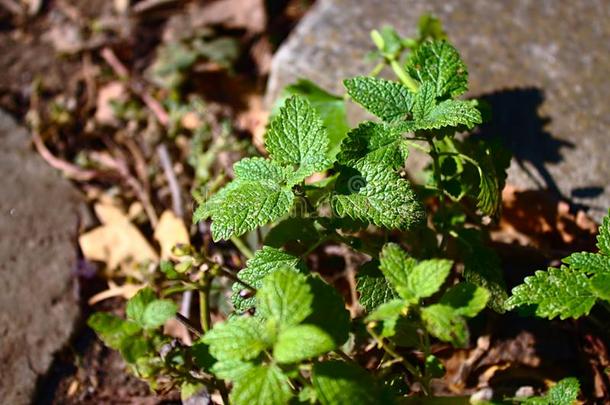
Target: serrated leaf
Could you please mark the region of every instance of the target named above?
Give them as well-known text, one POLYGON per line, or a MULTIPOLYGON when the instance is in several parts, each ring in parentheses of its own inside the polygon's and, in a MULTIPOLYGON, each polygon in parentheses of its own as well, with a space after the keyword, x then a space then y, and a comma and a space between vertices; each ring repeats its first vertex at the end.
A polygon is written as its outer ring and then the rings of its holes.
POLYGON ((380 392, 370 374, 358 366, 338 361, 326 361, 328 362, 316 363, 313 368, 313 375, 312 380, 318 399, 322 405, 372 405, 381 403, 380 392))
POLYGON ((468 129, 472 129, 474 126, 483 122, 481 114, 477 106, 477 100, 456 100, 450 99, 441 102, 430 109, 426 110, 427 114, 422 118, 397 124, 396 128, 405 132, 411 132, 423 130, 439 130, 448 127, 459 127, 463 126, 468 129))
POLYGON ((315 325, 301 324, 302 325, 293 326, 281 332, 280 333, 274 346, 273 356, 276 361, 281 364, 294 363, 321 355, 330 351, 337 347, 336 343, 330 335, 315 325))
POLYGON ((439 303, 453 308, 456 315, 468 317, 475 317, 480 311, 484 309, 489 298, 490 294, 486 289, 467 282, 462 282, 453 286, 444 294, 439 303))
POLYGON ((127 302, 126 311, 126 315, 128 319, 132 320, 142 327, 144 324, 144 314, 147 306, 156 299, 156 295, 152 289, 148 287, 141 289, 127 302))
POLYGON ((286 405, 292 395, 288 379, 276 365, 269 365, 267 366, 256 366, 246 371, 235 383, 230 395, 231 403, 237 405, 286 405))
POLYGON ((351 168, 343 166, 340 168, 341 172, 337 182, 336 194, 332 196, 331 204, 335 213, 340 217, 348 216, 353 219, 368 222, 385 228, 407 230, 412 229, 422 224, 425 218, 425 214, 422 204, 417 198, 409 182, 401 177, 396 173, 383 166, 364 161, 355 165, 351 168))
POLYGON ((423 82, 417 91, 413 108, 413 119, 416 121, 425 120, 432 112, 437 105, 436 100, 436 89, 434 83, 430 82, 423 82))
POLYGON ((111 314, 103 312, 96 312, 89 318, 87 323, 98 335, 103 342, 109 347, 113 349, 118 350, 125 339, 140 332, 141 328, 134 322, 124 320, 111 314))
POLYGON ((164 325, 166 321, 173 317, 177 311, 177 305, 173 302, 169 300, 154 300, 146 306, 142 318, 142 326, 146 329, 153 329, 164 325))
POLYGON ((464 319, 456 313, 454 309, 447 305, 439 304, 435 304, 424 308, 421 311, 422 319, 428 331, 434 336, 444 341, 449 342, 458 347, 463 347, 467 345, 469 338, 468 328, 464 319))
MULTIPOLYGON (((290 269, 296 272, 305 272, 304 266, 299 266, 299 259, 279 249, 267 246, 263 246, 263 248, 255 252, 254 257, 247 262, 247 267, 238 273, 238 277, 245 282, 257 289, 261 287, 263 278, 273 272, 282 269, 290 269)), ((248 292, 242 284, 235 282, 232 287, 232 302, 236 312, 242 313, 255 306, 255 297, 251 296, 246 296, 248 292)))
POLYGON ((610 274, 610 257, 596 253, 584 252, 580 252, 578 253, 574 253, 562 260, 564 263, 569 264, 571 268, 582 270, 589 274, 607 273, 610 274))
POLYGON ((406 87, 399 83, 378 78, 360 76, 345 80, 344 84, 351 98, 373 114, 385 121, 389 122, 403 118, 408 114, 412 107, 414 99, 413 95, 406 87))
POLYGON ((441 98, 456 97, 464 93, 468 88, 468 74, 467 69, 458 52, 453 46, 446 41, 442 40, 425 42, 409 55, 407 66, 408 73, 413 77, 418 79, 421 83, 430 82, 434 84, 436 93, 436 97, 441 98))
POLYGON ((406 253, 397 244, 389 243, 384 246, 380 256, 380 268, 386 277, 402 297, 411 303, 417 303, 419 299, 428 297, 435 293, 441 286, 451 270, 452 262, 448 260, 440 259, 434 259, 423 261, 418 263, 412 258, 408 257, 406 253))
POLYGON ((526 399, 523 403, 525 405, 572 405, 576 403, 580 389, 580 383, 576 378, 572 377, 568 378, 564 378, 552 387, 549 390, 543 397, 534 397, 526 399))
POLYGON ((376 261, 371 261, 363 265, 359 270, 356 279, 357 283, 356 288, 359 293, 359 302, 368 313, 380 305, 398 297, 398 295, 393 289, 387 279, 383 275, 379 269, 379 263, 376 261))
POLYGON ((284 89, 285 97, 276 104, 281 106, 289 96, 296 95, 306 98, 319 115, 328 133, 328 137, 329 141, 327 157, 332 160, 336 155, 339 149, 339 146, 349 130, 347 120, 345 100, 341 97, 330 93, 321 88, 309 80, 301 79, 295 83, 288 86, 284 89))
POLYGON ((605 254, 606 256, 610 256, 610 209, 609 212, 602 220, 602 223, 599 228, 597 239, 597 246, 601 253, 605 254))
POLYGON ((312 311, 311 305, 313 300, 313 295, 309 285, 305 276, 289 269, 282 269, 272 273, 264 278, 262 286, 258 290, 256 295, 258 312, 265 318, 274 321, 280 328, 284 329, 297 324, 304 320, 312 311))
POLYGON ((222 194, 222 200, 212 205, 208 211, 208 215, 212 217, 212 223, 211 228, 214 241, 228 239, 232 236, 239 236, 260 226, 273 221, 288 213, 293 204, 294 196, 289 187, 279 185, 271 181, 256 181, 234 180, 233 185, 227 192, 222 194))
POLYGON ((262 351, 271 345, 267 330, 260 319, 251 317, 235 317, 224 322, 215 324, 214 327, 203 336, 202 341, 207 344, 213 357, 220 361, 237 360, 247 360, 256 358, 262 351))
POLYGON ((354 129, 350 131, 341 146, 341 151, 337 156, 338 162, 350 166, 356 164, 362 159, 393 169, 397 169, 403 167, 408 156, 409 150, 400 132, 393 127, 383 123, 364 122, 354 129))
POLYGON ((328 136, 321 120, 317 112, 305 98, 297 96, 288 98, 275 118, 271 122, 265 138, 265 145, 272 159, 281 164, 292 164, 301 167, 319 167, 327 164, 326 154, 328 149, 328 136))
POLYGON ((393 337, 396 333, 397 326, 400 316, 405 315, 408 307, 408 303, 401 299, 394 299, 380 305, 369 314, 365 320, 367 322, 381 322, 382 324, 380 336, 385 337, 393 337))
POLYGON ((591 288, 590 279, 582 272, 565 267, 558 268, 550 268, 546 271, 538 271, 532 276, 526 277, 523 283, 512 290, 512 295, 506 302, 508 309, 523 305, 536 305, 535 314, 541 317, 552 319, 558 316, 562 319, 579 317, 588 314, 595 302, 596 297, 591 288))
POLYGON ((243 180, 257 181, 262 180, 268 180, 280 184, 286 181, 287 176, 290 174, 291 170, 271 160, 259 157, 254 157, 250 158, 244 158, 234 164, 233 169, 236 178, 243 180))

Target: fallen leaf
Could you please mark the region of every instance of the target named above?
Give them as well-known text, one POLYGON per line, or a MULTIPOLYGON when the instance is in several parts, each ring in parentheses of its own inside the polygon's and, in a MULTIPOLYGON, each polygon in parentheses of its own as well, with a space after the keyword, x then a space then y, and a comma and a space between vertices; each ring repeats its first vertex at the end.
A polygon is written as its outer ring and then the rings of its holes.
POLYGON ((159 243, 161 247, 161 259, 168 259, 173 257, 172 252, 173 247, 178 244, 190 244, 189 235, 183 220, 179 218, 170 210, 165 210, 160 218, 154 233, 154 237, 159 243))
POLYGON ((127 300, 134 296, 139 290, 145 287, 145 285, 127 284, 121 285, 119 286, 112 282, 109 282, 109 288, 94 295, 88 300, 88 304, 91 306, 97 303, 110 298, 117 297, 122 297, 127 300))
POLYGON ((79 244, 86 259, 105 262, 108 268, 113 269, 123 262, 130 261, 137 263, 154 262, 158 261, 158 255, 141 233, 129 220, 127 216, 116 206, 104 204, 96 204, 94 208, 102 225, 84 234, 79 237, 79 244))
POLYGON ((125 101, 127 97, 127 91, 123 83, 116 81, 107 84, 99 89, 97 99, 97 107, 95 115, 95 119, 99 124, 113 126, 118 124, 118 120, 115 115, 112 105, 112 101, 125 101))

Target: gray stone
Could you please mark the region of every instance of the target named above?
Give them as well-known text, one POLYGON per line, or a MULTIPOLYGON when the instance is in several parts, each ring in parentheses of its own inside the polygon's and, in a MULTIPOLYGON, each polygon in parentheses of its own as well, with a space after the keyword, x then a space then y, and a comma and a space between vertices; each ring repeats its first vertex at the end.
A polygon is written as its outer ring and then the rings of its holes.
MULTIPOLYGON (((442 20, 450 38, 460 51, 470 70, 470 96, 483 97, 490 101, 494 109, 494 122, 486 128, 503 137, 515 156, 509 171, 509 182, 522 188, 550 188, 560 196, 589 209, 590 215, 599 220, 610 206, 610 165, 608 136, 610 132, 610 7, 607 0, 520 0, 510 1, 462 0, 449 2, 444 0, 319 0, 275 55, 268 87, 267 101, 271 102, 278 94, 282 87, 300 77, 308 78, 331 91, 343 93, 342 78, 368 73, 372 68, 371 63, 365 61, 365 55, 373 49, 369 36, 369 31, 385 24, 393 25, 402 35, 414 35, 420 14, 431 11, 442 20)), ((353 125, 366 115, 350 106, 350 120, 353 125)))
POLYGON ((35 391, 37 379, 47 371, 53 359, 53 354, 65 344, 71 335, 79 310, 73 274, 77 258, 76 243, 78 227, 77 209, 78 196, 72 186, 32 151, 28 148, 29 134, 22 128, 18 127, 8 115, 0 111, 0 245, 0 402, 13 405, 30 404, 35 391))

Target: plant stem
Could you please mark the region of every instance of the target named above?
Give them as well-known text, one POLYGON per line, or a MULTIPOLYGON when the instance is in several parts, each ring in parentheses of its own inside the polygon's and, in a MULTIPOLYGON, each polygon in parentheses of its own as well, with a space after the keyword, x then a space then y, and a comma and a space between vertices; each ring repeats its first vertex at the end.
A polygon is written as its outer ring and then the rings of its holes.
POLYGON ((204 333, 210 330, 211 326, 210 308, 209 301, 210 292, 212 277, 208 273, 204 273, 204 276, 201 282, 199 293, 200 315, 200 320, 202 329, 204 333))
POLYGON ((421 380, 422 375, 419 369, 413 365, 406 359, 398 353, 392 343, 388 342, 384 342, 383 338, 376 334, 376 333, 370 325, 367 325, 367 330, 370 335, 374 338, 380 348, 381 348, 399 362, 403 364, 405 367, 416 379, 421 380))
POLYGON ((403 84, 412 92, 418 92, 419 86, 417 82, 407 74, 396 59, 390 59, 389 61, 392 68, 394 72, 403 84))
MULTIPOLYGON (((439 199, 439 212, 443 218, 445 209, 445 191, 442 185, 441 171, 440 166, 439 157, 439 153, 434 142, 432 133, 427 136, 427 141, 430 146, 430 151, 429 153, 433 161, 433 175, 438 188, 441 192, 438 197, 439 199)), ((439 249, 443 250, 447 241, 447 232, 444 226, 442 232, 441 241, 439 245, 439 249)))
POLYGON ((236 236, 232 236, 230 239, 238 250, 248 259, 250 259, 255 256, 254 255, 251 249, 248 247, 246 245, 240 238, 236 236))
POLYGON ((376 76, 382 71, 385 66, 385 62, 381 61, 383 62, 379 62, 371 71, 368 76, 376 76))

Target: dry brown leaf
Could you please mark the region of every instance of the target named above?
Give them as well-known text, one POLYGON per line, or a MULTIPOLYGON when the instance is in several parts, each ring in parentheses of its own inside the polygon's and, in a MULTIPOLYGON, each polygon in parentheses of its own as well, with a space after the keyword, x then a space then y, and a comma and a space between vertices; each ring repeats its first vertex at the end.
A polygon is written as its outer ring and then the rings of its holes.
POLYGON ((143 263, 151 261, 158 261, 158 255, 141 233, 129 220, 127 216, 117 207, 109 204, 96 204, 94 208, 102 225, 84 234, 79 237, 79 244, 86 259, 105 262, 108 268, 113 269, 123 262, 130 261, 137 263, 143 263))
POLYGON ((161 247, 161 259, 168 259, 172 257, 172 248, 178 244, 190 244, 189 235, 183 220, 179 218, 170 210, 166 210, 161 216, 154 233, 154 237, 159 243, 161 247))
POLYGON ((265 153, 264 142, 264 135, 269 117, 269 112, 264 107, 263 101, 261 96, 257 94, 250 94, 246 101, 247 109, 239 113, 236 120, 236 125, 238 129, 250 132, 252 136, 253 143, 257 149, 263 153, 265 153))
POLYGON ((114 113, 112 106, 112 101, 124 101, 127 97, 127 91, 124 84, 117 81, 107 84, 99 89, 97 97, 97 107, 95 115, 95 119, 99 124, 113 126, 118 124, 118 121, 114 113))
POLYGON ((121 285, 119 286, 112 282, 109 282, 109 288, 92 296, 88 301, 88 305, 93 305, 104 300, 115 297, 122 297, 127 300, 134 296, 139 290, 145 287, 145 285, 127 284, 121 285))

